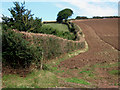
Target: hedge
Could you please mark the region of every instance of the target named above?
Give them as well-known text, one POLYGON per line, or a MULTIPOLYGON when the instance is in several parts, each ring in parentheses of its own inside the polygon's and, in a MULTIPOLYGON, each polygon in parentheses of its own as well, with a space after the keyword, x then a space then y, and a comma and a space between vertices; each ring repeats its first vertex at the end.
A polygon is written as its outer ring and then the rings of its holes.
MULTIPOLYGON (((40 61, 42 57, 44 60, 45 61, 53 59, 62 55, 63 54, 68 53, 75 50, 81 49, 85 47, 85 41, 80 42, 82 41, 77 41, 69 40, 58 37, 54 35, 45 34, 35 33, 31 33, 22 31, 14 30, 4 30, 2 35, 3 41, 2 40, 3 55, 2 53, 3 59, 3 64, 7 64, 14 68, 16 68, 23 67, 21 68, 29 67, 31 64, 33 62, 40 65, 40 61)), ((80 40, 80 35, 76 35, 79 36, 79 37, 80 40)), ((78 29, 75 31, 79 31, 78 29)), ((79 34, 79 32, 76 33, 79 34)))
POLYGON ((20 33, 24 34, 25 39, 32 43, 34 43, 36 45, 40 45, 40 47, 41 47, 44 54, 44 58, 45 60, 49 60, 60 56, 62 54, 70 52, 76 50, 81 49, 85 47, 85 42, 83 41, 84 42, 69 40, 58 37, 54 35, 44 34, 34 33, 20 32, 20 33))
POLYGON ((13 68, 24 68, 29 67, 32 62, 36 62, 36 64, 39 60, 40 62, 41 56, 41 50, 42 52, 41 48, 33 43, 32 45, 29 41, 25 40, 23 34, 19 33, 17 33, 11 30, 6 30, 8 31, 3 31, 2 36, 2 58, 3 56, 2 61, 3 65, 8 65, 12 67, 13 68))

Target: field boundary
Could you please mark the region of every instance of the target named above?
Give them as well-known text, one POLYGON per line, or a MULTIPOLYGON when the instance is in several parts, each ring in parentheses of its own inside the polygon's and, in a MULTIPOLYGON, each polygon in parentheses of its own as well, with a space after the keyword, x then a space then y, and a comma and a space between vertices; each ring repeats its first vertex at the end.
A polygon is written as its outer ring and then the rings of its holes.
MULTIPOLYGON (((15 29, 13 29, 13 31, 24 34, 31 36, 34 35, 40 36, 44 37, 42 36, 47 37, 51 37, 56 38, 67 41, 77 42, 77 43, 82 41, 80 40, 75 40, 77 41, 65 39, 61 37, 59 37, 55 35, 48 34, 36 33, 27 32, 23 31, 19 31, 15 29)), ((82 32, 81 28, 77 25, 75 24, 79 29, 80 32, 82 32)), ((83 39, 85 37, 84 33, 82 36, 80 35, 83 39)), ((79 33, 78 32, 78 34, 79 34, 79 33)), ((84 39, 84 41, 85 41, 85 40, 84 39)))
POLYGON ((69 57, 71 57, 87 51, 88 49, 88 45, 84 38, 85 36, 82 32, 81 28, 75 24, 76 28, 77 26, 76 30, 78 39, 76 41, 72 40, 65 39, 57 36, 48 34, 35 33, 20 31, 16 31, 18 30, 13 29, 15 32, 23 34, 23 38, 30 42, 32 44, 36 45, 37 47, 41 47, 43 54, 44 52, 43 56, 45 60, 49 60, 54 59, 59 57, 63 54, 69 54, 69 57))

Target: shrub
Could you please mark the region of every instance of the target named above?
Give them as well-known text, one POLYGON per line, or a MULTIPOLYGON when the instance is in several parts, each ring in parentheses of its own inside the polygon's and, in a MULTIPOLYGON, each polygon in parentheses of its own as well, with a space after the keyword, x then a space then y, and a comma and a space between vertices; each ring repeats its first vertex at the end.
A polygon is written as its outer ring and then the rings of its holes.
POLYGON ((30 32, 37 33, 50 34, 57 35, 55 36, 61 37, 65 39, 72 40, 74 40, 75 37, 73 33, 60 31, 53 28, 49 26, 44 26, 46 25, 43 26, 40 28, 32 31, 30 32))
POLYGON ((74 23, 69 22, 65 22, 62 24, 66 24, 68 27, 69 31, 74 33, 75 31, 75 27, 74 23))
MULTIPOLYGON (((58 57, 63 54, 66 53, 76 50, 83 48, 84 48, 85 45, 83 44, 86 42, 80 42, 76 41, 78 42, 75 41, 63 39, 52 35, 37 34, 30 33, 32 34, 30 35, 34 37, 30 38, 32 39, 34 44, 36 45, 40 45, 41 49, 42 47, 43 52, 44 56, 43 54, 44 60, 44 61, 56 58, 57 57, 58 57)), ((26 32, 25 35, 28 35, 26 32)))
POLYGON ((43 37, 37 36, 33 36, 33 41, 37 46, 39 44, 41 47, 43 51, 44 56, 43 54, 45 60, 53 59, 53 58, 57 57, 61 54, 61 50, 59 40, 55 38, 49 37, 43 37))
MULTIPOLYGON (((3 63, 12 66, 13 68, 24 67, 29 67, 29 65, 33 62, 37 63, 36 64, 36 65, 40 65, 42 62, 39 61, 42 60, 44 64, 47 60, 53 59, 60 56, 61 55, 65 53, 69 53, 69 52, 83 48, 84 48, 85 44, 85 42, 81 42, 77 41, 68 40, 54 36, 55 35, 38 34, 25 32, 6 30, 4 30, 2 35, 3 41, 2 40, 3 46, 3 63), (43 52, 43 56, 42 54, 43 52), (42 58, 44 59, 41 59, 42 58)), ((69 38, 69 39, 74 37, 74 35, 72 36, 73 35, 69 32, 60 32, 56 30, 56 34, 62 37, 66 37, 69 38)), ((50 33, 52 32, 52 28, 51 31, 48 31, 48 33, 50 33)), ((47 27, 48 29, 49 30, 50 28, 51 27, 47 27)))
POLYGON ((21 4, 18 2, 13 2, 14 5, 15 6, 8 9, 10 11, 11 15, 11 17, 8 17, 3 15, 2 20, 3 20, 2 23, 4 24, 4 28, 9 28, 16 29, 20 31, 30 31, 38 28, 42 26, 42 22, 41 21, 43 20, 36 17, 34 20, 33 15, 35 14, 31 14, 31 10, 25 9, 25 2, 21 3, 21 4))
POLYGON ((28 66, 32 63, 31 62, 40 60, 41 54, 41 50, 42 52, 41 48, 38 48, 40 47, 33 45, 35 44, 30 44, 30 42, 29 42, 24 39, 23 40, 23 35, 19 33, 14 32, 16 31, 7 30, 5 31, 3 31, 2 37, 3 41, 2 39, 2 45, 3 51, 2 49, 3 64, 7 64, 14 68, 23 67, 21 68, 30 67, 28 66))

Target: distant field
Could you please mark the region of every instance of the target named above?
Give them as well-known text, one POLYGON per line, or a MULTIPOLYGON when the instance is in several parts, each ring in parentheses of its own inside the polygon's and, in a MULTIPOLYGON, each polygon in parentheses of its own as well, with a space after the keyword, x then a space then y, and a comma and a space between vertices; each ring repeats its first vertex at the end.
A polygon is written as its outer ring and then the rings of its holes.
POLYGON ((48 25, 55 29, 58 29, 56 30, 67 32, 65 31, 69 32, 69 30, 67 26, 68 25, 63 24, 53 23, 48 23, 50 24, 45 24, 43 25, 48 25))

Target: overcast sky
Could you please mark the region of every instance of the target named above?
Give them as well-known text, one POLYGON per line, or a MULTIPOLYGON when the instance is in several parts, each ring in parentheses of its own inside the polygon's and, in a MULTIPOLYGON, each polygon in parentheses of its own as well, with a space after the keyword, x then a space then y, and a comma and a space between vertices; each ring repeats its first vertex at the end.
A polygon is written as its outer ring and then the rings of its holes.
MULTIPOLYGON (((34 17, 37 17, 42 18, 43 22, 44 21, 56 20, 57 16, 57 13, 61 10, 67 8, 68 8, 72 9, 74 13, 71 18, 75 18, 77 16, 85 16, 89 17, 98 16, 117 16, 118 14, 118 1, 120 0, 15 0, 18 1, 22 2, 24 1, 26 2, 25 6, 27 6, 24 8, 31 10, 32 14, 34 14, 34 17)), ((3 14, 7 16, 11 16, 10 11, 9 13, 8 8, 12 7, 14 6, 13 1, 16 1, 14 0, 1 0, 0 5, 0 18, 2 15, 3 14)), ((0 20, 1 22, 1 18, 0 20)))

